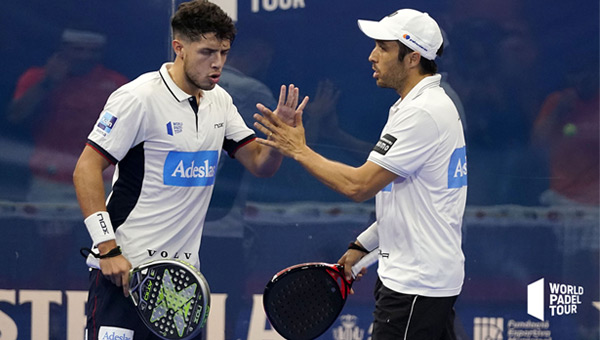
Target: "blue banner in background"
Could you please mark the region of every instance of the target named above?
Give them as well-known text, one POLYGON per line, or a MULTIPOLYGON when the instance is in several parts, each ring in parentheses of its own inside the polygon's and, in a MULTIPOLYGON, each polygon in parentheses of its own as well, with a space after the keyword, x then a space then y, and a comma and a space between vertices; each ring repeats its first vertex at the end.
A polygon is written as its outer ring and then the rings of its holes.
MULTIPOLYGON (((535 333, 538 339, 593 339, 598 330, 598 253, 600 246, 597 209, 530 208, 513 206, 468 207, 463 230, 467 273, 462 293, 456 304, 456 326, 458 339, 531 339, 535 333)), ((212 292, 212 307, 206 331, 209 339, 280 339, 269 326, 262 305, 262 293, 267 282, 279 271, 291 265, 306 262, 336 262, 344 251, 348 240, 358 234, 369 221, 373 208, 370 204, 309 202, 277 204, 249 202, 239 221, 242 229, 238 235, 220 236, 210 225, 206 230, 201 251, 201 270, 208 281, 212 292)), ((0 330, 6 339, 81 339, 85 322, 84 305, 87 298, 87 270, 84 259, 79 254, 79 247, 89 245, 89 238, 75 206, 38 206, 23 204, 2 204, 2 224, 4 237, 1 242, 3 269, 0 279, 0 330)), ((376 266, 370 268, 364 279, 354 284, 355 295, 350 296, 339 318, 320 339, 342 340, 351 339, 369 339, 373 306, 372 292, 376 277, 376 266)))
MULTIPOLYGON (((442 74, 442 86, 456 104, 466 131, 467 149, 456 160, 469 162, 468 202, 462 236, 467 268, 463 291, 456 304, 458 338, 476 340, 507 339, 596 339, 600 338, 598 167, 598 115, 599 3, 550 0, 541 4, 528 1, 462 1, 218 0, 236 22, 238 33, 219 84, 229 92, 248 126, 252 126, 257 101, 274 109, 281 84, 294 84, 311 99, 304 113, 308 144, 323 156, 354 166, 362 165, 379 138, 391 105, 399 98, 393 90, 377 88, 368 58, 375 43, 358 30, 357 19, 379 19, 403 6, 425 11, 438 21, 444 33, 444 55, 436 61, 442 74)), ((169 19, 180 0, 84 1, 67 0, 58 2, 27 0, 0 3, 0 37, 5 39, 0 55, 5 67, 0 82, 0 340, 82 340, 88 272, 78 249, 91 244, 73 191, 71 174, 88 135, 102 113, 107 97, 120 85, 172 59, 169 19), (84 49, 64 49, 80 38, 88 43, 84 49), (62 82, 66 68, 79 75, 62 82), (92 55, 99 64, 81 62, 92 55), (43 95, 31 95, 36 87, 43 95)), ((253 339, 280 339, 267 322, 260 297, 267 281, 280 270, 294 264, 315 261, 336 262, 351 241, 374 220, 374 201, 357 204, 326 188, 295 162, 287 159, 273 178, 258 179, 248 175, 236 160, 221 156, 201 248, 201 268, 213 291, 211 314, 206 331, 208 340, 253 339)), ((351 296, 337 321, 320 339, 343 340, 370 340, 373 304, 372 291, 377 273, 373 266, 351 296)), ((177 134, 177 122, 171 122, 166 131, 177 134)), ((104 175, 108 188, 113 168, 104 175)))

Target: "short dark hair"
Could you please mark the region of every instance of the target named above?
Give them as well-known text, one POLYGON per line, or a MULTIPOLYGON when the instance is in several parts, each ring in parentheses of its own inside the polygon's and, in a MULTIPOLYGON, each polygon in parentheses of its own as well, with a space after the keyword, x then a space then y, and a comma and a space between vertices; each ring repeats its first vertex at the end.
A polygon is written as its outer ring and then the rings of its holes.
POLYGON ((215 33, 217 38, 221 40, 228 40, 233 43, 236 33, 236 29, 232 19, 218 6, 206 0, 194 0, 180 4, 176 12, 171 20, 171 26, 174 37, 179 37, 186 38, 192 41, 197 40, 209 33, 215 33))
MULTIPOLYGON (((420 61, 421 73, 424 74, 435 74, 439 71, 437 65, 434 60, 430 60, 426 58, 421 55, 420 61)), ((398 56, 399 60, 403 60, 406 55, 414 51, 404 44, 399 41, 396 41, 399 46, 399 51, 398 56)), ((441 56, 443 53, 443 43, 438 50, 436 54, 437 56, 441 56)))

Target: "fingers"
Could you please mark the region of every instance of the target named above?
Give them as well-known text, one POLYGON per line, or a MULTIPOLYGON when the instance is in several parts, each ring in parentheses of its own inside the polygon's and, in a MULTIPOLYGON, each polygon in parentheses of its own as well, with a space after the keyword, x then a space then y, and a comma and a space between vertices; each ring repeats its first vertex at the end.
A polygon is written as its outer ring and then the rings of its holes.
POLYGON ((285 100, 284 100, 286 93, 286 86, 284 85, 283 84, 280 88, 279 100, 278 101, 277 107, 280 107, 284 105, 285 100))
POLYGON ((118 287, 122 287, 125 298, 129 296, 129 271, 125 272, 112 274, 113 275, 105 275, 110 281, 118 287))
POLYGON ((346 253, 344 253, 341 258, 337 261, 337 264, 344 266, 345 264, 346 253))
POLYGON ((273 142, 266 139, 260 138, 256 138, 255 141, 256 142, 263 145, 271 147, 276 148, 276 144, 273 142))
POLYGON ((275 141, 279 135, 273 132, 278 129, 271 124, 263 117, 257 114, 253 117, 260 122, 254 122, 253 126, 259 131, 266 135, 270 139, 257 138, 254 140, 260 144, 265 145, 276 148, 277 143, 276 145, 275 141))
POLYGON ((344 272, 346 280, 350 282, 353 278, 352 271, 352 266, 348 265, 347 265, 345 266, 344 267, 344 272))
POLYGON ((293 84, 290 84, 289 89, 287 105, 291 108, 293 109, 297 107, 299 96, 299 89, 294 86, 293 84))
MULTIPOLYGON (((260 113, 270 121, 274 123, 276 123, 280 122, 280 120, 273 111, 272 111, 260 103, 256 105, 256 106, 260 113)), ((257 117, 262 117, 263 116, 257 115, 255 113, 254 118, 257 119, 257 117)))
POLYGON ((100 267, 103 275, 114 284, 119 287, 123 287, 123 292, 126 297, 129 296, 129 274, 131 267, 131 265, 128 260, 121 256, 114 257, 100 260, 100 267))
POLYGON ((288 88, 284 85, 280 86, 280 91, 278 103, 278 107, 287 106, 291 108, 295 108, 298 102, 299 93, 299 89, 292 84, 290 84, 288 88))
POLYGON ((293 109, 297 107, 299 99, 299 89, 293 84, 288 85, 290 86, 282 85, 280 88, 280 92, 277 106, 280 107, 286 106, 293 109))
POLYGON ((276 128, 284 127, 286 124, 274 113, 263 105, 261 104, 257 104, 257 108, 263 116, 255 113, 253 117, 256 121, 253 126, 266 135, 270 135, 270 132, 274 132, 276 128), (257 124, 258 121, 261 124, 257 124))
POLYGON ((304 109, 306 106, 309 100, 309 97, 307 96, 305 96, 303 100, 296 110, 296 112, 300 111, 304 111, 304 109))
POLYGON ((337 263, 343 266, 345 279, 350 282, 352 279, 352 265, 348 260, 348 252, 346 252, 338 261, 337 263))
POLYGON ((257 115, 256 114, 254 118, 261 121, 261 123, 257 122, 256 122, 252 125, 258 130, 264 134, 268 136, 269 136, 273 133, 270 130, 261 124, 263 121, 261 116, 257 115))
POLYGON ((258 114, 254 114, 254 118, 256 121, 253 126, 266 135, 269 135, 271 131, 272 131, 278 127, 280 122, 278 118, 271 111, 262 112, 263 114, 262 116, 258 114))
POLYGON ((295 115, 295 126, 298 127, 303 127, 303 122, 302 115, 303 117, 302 110, 295 115))
POLYGON ((360 281, 362 277, 366 274, 367 270, 366 266, 365 268, 364 266, 359 273, 358 272, 354 280, 356 281, 360 281))
POLYGON ((129 296, 129 271, 123 273, 121 277, 122 284, 124 296, 127 297, 129 296))

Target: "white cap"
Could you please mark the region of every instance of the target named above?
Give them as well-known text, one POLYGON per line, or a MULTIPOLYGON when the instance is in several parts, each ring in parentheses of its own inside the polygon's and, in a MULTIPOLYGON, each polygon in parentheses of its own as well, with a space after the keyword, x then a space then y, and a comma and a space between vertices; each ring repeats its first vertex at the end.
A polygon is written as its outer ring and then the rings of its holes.
POLYGON ((398 40, 408 47, 412 50, 418 52, 427 59, 432 60, 436 59, 436 54, 443 42, 442 33, 437 23, 426 13, 411 9, 400 9, 378 21, 364 20, 358 20, 358 24, 363 33, 369 37, 376 40, 398 40))

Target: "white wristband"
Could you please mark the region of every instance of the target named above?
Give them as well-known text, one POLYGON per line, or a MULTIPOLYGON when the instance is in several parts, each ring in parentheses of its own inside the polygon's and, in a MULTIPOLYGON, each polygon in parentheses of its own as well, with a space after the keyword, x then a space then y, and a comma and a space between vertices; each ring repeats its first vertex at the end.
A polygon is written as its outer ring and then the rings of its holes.
POLYGON ((360 243, 366 250, 371 251, 379 246, 379 238, 377 228, 377 222, 374 222, 371 226, 361 233, 357 238, 360 243))
POLYGON ((115 236, 111 221, 108 212, 104 211, 99 211, 87 217, 84 222, 92 239, 94 247, 103 242, 115 239, 115 236))

